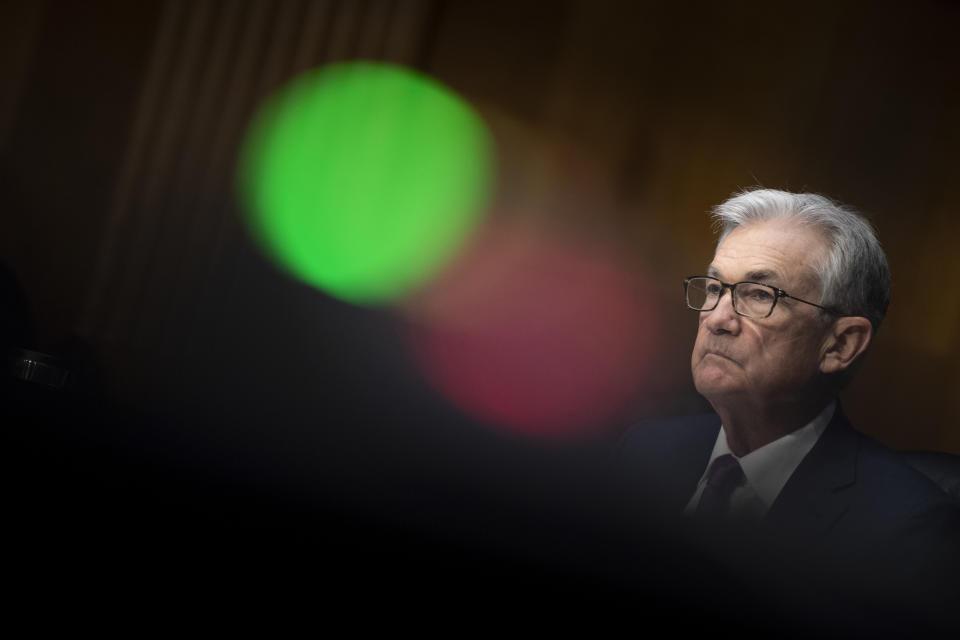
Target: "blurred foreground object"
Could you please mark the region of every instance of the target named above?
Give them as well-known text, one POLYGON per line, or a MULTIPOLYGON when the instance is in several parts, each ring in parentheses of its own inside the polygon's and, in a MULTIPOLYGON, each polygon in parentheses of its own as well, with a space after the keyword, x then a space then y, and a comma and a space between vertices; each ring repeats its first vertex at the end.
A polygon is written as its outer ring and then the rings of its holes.
POLYGON ((73 380, 70 370, 64 367, 58 359, 48 354, 20 348, 12 350, 8 360, 7 373, 14 378, 21 381, 39 384, 56 389, 64 389, 69 387, 73 380))
POLYGON ((265 104, 251 124, 240 160, 240 189, 251 232, 273 259, 295 277, 340 299, 357 304, 383 304, 402 296, 431 276, 453 253, 473 227, 487 199, 491 173, 491 143, 484 123, 464 101, 438 82, 408 69, 379 63, 355 62, 329 66, 302 74, 265 104))
POLYGON ((527 230, 489 229, 472 243, 446 272, 411 302, 411 345, 415 357, 430 382, 460 408, 474 416, 523 434, 542 436, 575 436, 597 431, 645 386, 659 318, 649 304, 651 286, 607 249, 527 230))

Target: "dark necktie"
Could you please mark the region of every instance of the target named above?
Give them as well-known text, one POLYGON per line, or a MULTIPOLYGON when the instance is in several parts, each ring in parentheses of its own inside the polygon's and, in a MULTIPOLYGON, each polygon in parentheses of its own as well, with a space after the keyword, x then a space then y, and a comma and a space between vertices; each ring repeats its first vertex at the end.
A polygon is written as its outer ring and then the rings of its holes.
POLYGON ((714 460, 707 474, 706 484, 701 495, 696 511, 697 518, 707 520, 714 520, 722 518, 728 514, 730 507, 730 499, 735 489, 744 483, 746 479, 738 461, 731 454, 725 454, 714 460))

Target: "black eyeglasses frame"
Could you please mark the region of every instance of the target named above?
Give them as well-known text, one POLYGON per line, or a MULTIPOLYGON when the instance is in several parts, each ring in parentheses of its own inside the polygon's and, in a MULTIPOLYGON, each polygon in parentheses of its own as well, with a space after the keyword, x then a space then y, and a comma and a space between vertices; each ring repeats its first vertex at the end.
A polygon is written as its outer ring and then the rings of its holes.
POLYGON ((791 295, 779 288, 769 284, 750 281, 743 281, 735 283, 726 283, 712 276, 699 275, 686 277, 683 282, 685 301, 688 308, 700 312, 706 312, 714 310, 719 304, 725 292, 730 289, 733 309, 739 316, 755 319, 762 319, 771 316, 780 298, 789 298, 818 308, 829 313, 837 315, 837 311, 813 302, 791 295), (735 287, 742 284, 758 285, 771 289, 776 293, 768 313, 763 316, 755 316, 742 313, 737 309, 735 291, 735 287), (715 281, 721 285, 721 290, 713 307, 699 309, 690 305, 688 292, 689 282, 694 279, 705 279, 715 281))

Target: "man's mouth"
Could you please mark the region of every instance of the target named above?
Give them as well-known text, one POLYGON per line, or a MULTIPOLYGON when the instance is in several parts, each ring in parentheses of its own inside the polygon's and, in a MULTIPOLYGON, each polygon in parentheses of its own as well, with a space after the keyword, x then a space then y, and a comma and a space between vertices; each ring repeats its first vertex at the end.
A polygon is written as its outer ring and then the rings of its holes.
POLYGON ((726 354, 720 351, 708 349, 704 351, 703 358, 711 355, 728 360, 737 364, 739 364, 738 362, 726 354))

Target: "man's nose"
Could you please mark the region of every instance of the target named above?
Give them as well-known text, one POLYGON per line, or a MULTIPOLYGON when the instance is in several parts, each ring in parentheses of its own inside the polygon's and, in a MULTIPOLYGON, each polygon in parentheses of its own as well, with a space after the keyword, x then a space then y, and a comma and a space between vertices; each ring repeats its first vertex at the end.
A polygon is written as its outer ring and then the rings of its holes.
POLYGON ((710 311, 702 313, 701 321, 711 333, 717 334, 728 333, 735 334, 739 333, 741 316, 736 313, 733 307, 733 294, 732 290, 726 290, 719 300, 717 307, 710 311))

